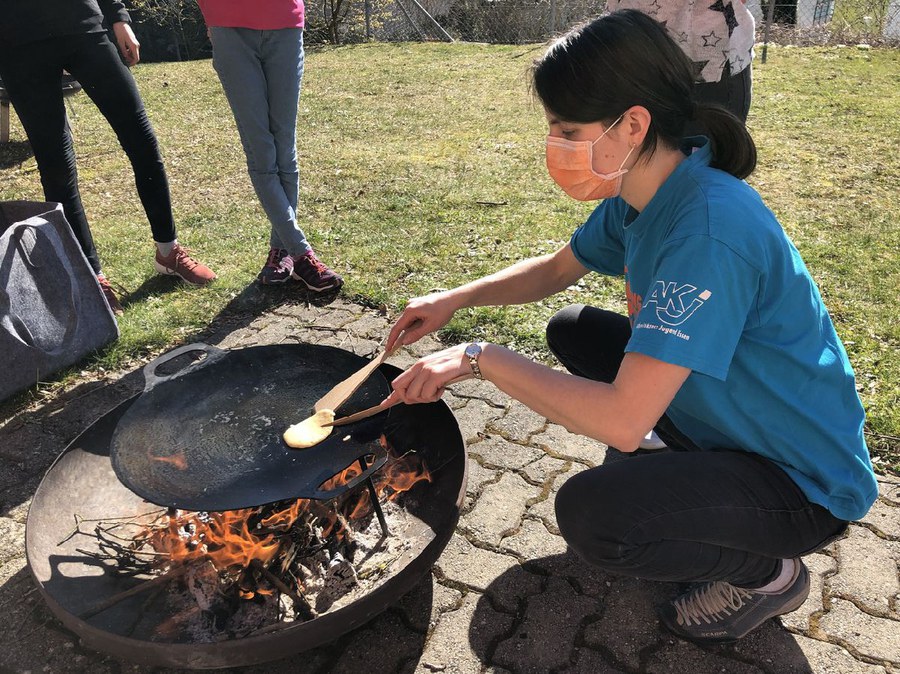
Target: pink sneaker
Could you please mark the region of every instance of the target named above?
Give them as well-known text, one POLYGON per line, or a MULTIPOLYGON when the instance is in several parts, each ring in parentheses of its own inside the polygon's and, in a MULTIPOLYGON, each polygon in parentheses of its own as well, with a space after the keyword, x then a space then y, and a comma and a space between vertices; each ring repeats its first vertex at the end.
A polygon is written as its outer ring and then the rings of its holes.
POLYGON ((163 257, 157 248, 155 259, 155 268, 160 274, 177 276, 187 283, 198 286, 204 286, 218 277, 206 266, 190 257, 187 249, 176 243, 168 256, 163 257))
POLYGON ((286 249, 273 248, 270 249, 266 264, 257 276, 258 281, 264 285, 284 283, 290 279, 294 268, 294 261, 286 249))
POLYGON ((293 265, 292 278, 302 282, 311 290, 318 292, 340 288, 343 284, 343 279, 318 259, 312 250, 304 255, 293 258, 293 265))
POLYGON ((116 296, 115 292, 107 278, 103 274, 99 274, 97 277, 103 295, 110 309, 115 316, 122 316, 124 312, 123 308, 116 296))

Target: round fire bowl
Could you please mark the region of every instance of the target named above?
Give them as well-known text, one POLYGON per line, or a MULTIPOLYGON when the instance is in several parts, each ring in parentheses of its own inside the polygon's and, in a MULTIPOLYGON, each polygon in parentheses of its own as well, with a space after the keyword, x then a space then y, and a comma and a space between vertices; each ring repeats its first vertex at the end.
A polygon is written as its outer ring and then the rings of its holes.
MULTIPOLYGON (((78 520, 108 521, 117 517, 129 517, 160 509, 127 489, 117 478, 110 461, 110 441, 120 419, 137 398, 132 398, 99 419, 70 444, 53 464, 39 486, 31 504, 26 525, 26 551, 29 567, 40 591, 54 615, 92 649, 146 665, 206 669, 251 665, 278 659, 327 643, 372 619, 413 588, 430 569, 454 531, 465 494, 467 476, 465 447, 456 420, 445 403, 395 407, 383 432, 396 450, 414 449, 422 455, 434 480, 417 484, 406 511, 419 523, 408 537, 408 551, 393 564, 392 571, 367 593, 350 603, 306 621, 278 623, 248 636, 209 643, 194 642, 185 634, 162 639, 154 629, 169 616, 161 599, 152 602, 145 593, 136 594, 90 617, 83 617, 105 600, 120 594, 148 579, 119 576, 89 554, 100 550, 94 538, 72 534, 78 520)), ((385 377, 393 378, 400 371, 383 364, 385 377)))

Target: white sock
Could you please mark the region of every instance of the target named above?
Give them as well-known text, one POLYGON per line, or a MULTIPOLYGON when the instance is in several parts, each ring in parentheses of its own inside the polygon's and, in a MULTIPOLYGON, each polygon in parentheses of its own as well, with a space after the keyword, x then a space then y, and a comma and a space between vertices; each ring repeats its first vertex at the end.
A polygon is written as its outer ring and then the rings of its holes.
POLYGON ((177 239, 170 242, 164 243, 156 242, 156 246, 160 253, 164 257, 168 257, 171 253, 173 249, 177 242, 177 239))
POLYGON ((796 563, 794 559, 783 559, 779 575, 769 583, 761 587, 752 589, 756 592, 763 592, 772 594, 780 592, 787 588, 791 579, 793 578, 796 563))

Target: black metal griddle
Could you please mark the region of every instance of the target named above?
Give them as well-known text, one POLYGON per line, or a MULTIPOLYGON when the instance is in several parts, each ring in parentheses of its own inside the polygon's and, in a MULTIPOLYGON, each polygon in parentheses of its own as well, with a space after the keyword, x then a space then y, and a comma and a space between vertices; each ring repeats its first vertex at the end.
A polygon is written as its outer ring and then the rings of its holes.
MULTIPOLYGON (((336 429, 320 444, 306 449, 291 449, 281 438, 287 428, 311 415, 315 401, 340 381, 367 363, 366 359, 336 347, 307 344, 278 345, 224 350, 204 344, 191 344, 165 354, 145 367, 146 388, 120 419, 111 442, 111 459, 116 475, 129 489, 152 503, 189 510, 216 511, 252 507, 285 499, 308 498, 327 500, 356 486, 384 465, 388 455, 378 441, 388 412, 336 429), (322 483, 362 459, 368 468, 347 484, 331 490, 322 488, 322 483), (160 374, 177 359, 191 356, 202 358, 173 373, 160 374)), ((377 371, 336 411, 341 417, 377 404, 391 391, 384 376, 377 371)))

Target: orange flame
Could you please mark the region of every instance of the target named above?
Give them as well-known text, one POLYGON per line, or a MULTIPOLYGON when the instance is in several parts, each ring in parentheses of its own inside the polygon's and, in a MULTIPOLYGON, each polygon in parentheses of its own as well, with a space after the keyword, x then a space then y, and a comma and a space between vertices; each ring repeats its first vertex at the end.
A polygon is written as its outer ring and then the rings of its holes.
POLYGON ((167 553, 171 562, 182 563, 205 557, 209 559, 217 569, 223 570, 233 566, 248 567, 254 559, 267 564, 277 553, 279 545, 274 534, 267 533, 260 538, 249 530, 249 520, 257 509, 241 509, 210 514, 204 517, 192 512, 182 512, 168 518, 167 525, 151 532, 150 543, 157 552, 167 553))
MULTIPOLYGON (((289 531, 301 514, 311 510, 323 540, 333 535, 342 540, 348 533, 334 508, 339 509, 347 520, 362 518, 373 512, 369 490, 362 488, 355 491, 345 499, 328 508, 306 499, 299 499, 255 522, 254 518, 261 514, 261 507, 210 513, 179 511, 167 517, 162 524, 152 525, 141 538, 152 546, 155 551, 166 554, 170 563, 180 564, 206 557, 219 571, 237 572, 251 566, 254 562, 268 567, 280 550, 280 533, 289 531)), ((396 459, 390 451, 391 460, 377 472, 373 479, 379 499, 393 500, 422 480, 431 481, 431 475, 417 454, 411 452, 396 459)), ((322 490, 330 490, 347 484, 363 471, 358 464, 354 463, 322 484, 322 490)), ((250 599, 255 593, 269 594, 274 591, 263 587, 248 587, 242 582, 238 588, 239 596, 250 599)), ((177 466, 180 453, 167 457, 154 457, 155 460, 167 461, 177 466)), ((387 448, 387 440, 382 436, 380 442, 387 448)))
POLYGON ((415 455, 407 454, 392 463, 386 464, 379 477, 377 486, 379 496, 384 497, 388 500, 394 500, 402 493, 408 491, 421 481, 432 482, 432 477, 430 472, 423 462, 415 455))
POLYGON ((187 460, 183 450, 179 449, 176 453, 168 456, 155 456, 151 455, 150 457, 153 461, 157 461, 171 464, 180 470, 185 470, 188 466, 187 460))

